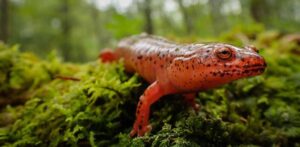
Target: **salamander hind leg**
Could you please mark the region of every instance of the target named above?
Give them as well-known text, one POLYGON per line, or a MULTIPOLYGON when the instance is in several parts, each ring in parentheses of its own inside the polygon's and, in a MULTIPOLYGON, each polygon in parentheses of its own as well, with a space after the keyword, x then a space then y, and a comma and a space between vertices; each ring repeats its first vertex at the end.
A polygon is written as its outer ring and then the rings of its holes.
POLYGON ((143 136, 146 132, 151 131, 151 125, 149 125, 149 118, 150 106, 160 98, 164 95, 168 94, 161 88, 161 86, 157 83, 159 82, 155 82, 149 86, 145 91, 144 93, 140 98, 136 111, 136 119, 131 132, 130 131, 130 136, 133 137, 137 134, 137 136, 143 136))
POLYGON ((99 57, 100 61, 104 63, 116 61, 118 58, 116 54, 113 50, 109 49, 105 49, 101 51, 99 55, 99 57))
POLYGON ((196 112, 198 112, 200 108, 200 105, 195 102, 196 93, 190 93, 182 95, 184 96, 184 98, 188 104, 192 106, 196 112))

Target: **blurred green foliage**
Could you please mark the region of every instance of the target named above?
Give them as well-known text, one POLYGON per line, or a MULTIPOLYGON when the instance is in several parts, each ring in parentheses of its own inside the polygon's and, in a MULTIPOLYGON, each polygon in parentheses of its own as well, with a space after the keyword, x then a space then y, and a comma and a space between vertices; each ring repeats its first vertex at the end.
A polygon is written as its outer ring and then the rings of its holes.
MULTIPOLYGON (((1 124, 0 135, 0 146, 7 146, 222 146, 226 145, 277 146, 300 146, 300 61, 299 54, 294 53, 299 51, 299 41, 290 38, 294 34, 282 35, 275 31, 263 31, 260 25, 251 30, 235 29, 231 32, 226 33, 219 39, 214 37, 210 40, 221 40, 235 44, 242 44, 241 35, 247 38, 249 42, 261 49, 260 54, 265 57, 268 65, 266 72, 260 76, 239 80, 209 91, 199 93, 197 100, 201 105, 201 111, 196 113, 187 105, 181 105, 185 102, 180 96, 174 95, 166 96, 153 105, 150 121, 154 129, 147 135, 142 137, 130 138, 128 134, 133 124, 136 105, 139 97, 148 85, 136 75, 125 74, 122 62, 111 64, 102 64, 97 61, 79 65, 63 63, 52 54, 47 60, 41 60, 30 54, 18 52, 17 47, 6 47, 2 45, 0 52, 1 81, 15 81, 1 83, 1 91, 16 89, 22 89, 30 93, 27 101, 24 105, 10 106, 2 108, 0 116, 2 120, 11 120, 1 124), (55 75, 73 76, 81 80, 77 81, 55 78, 55 75), (7 67, 15 73, 7 77, 7 67)), ((14 94, 10 93, 5 97, 0 97, 1 101, 22 95, 24 93, 14 94)))
POLYGON ((144 32, 148 32, 147 26, 151 26, 153 33, 157 35, 175 37, 193 37, 200 38, 214 37, 234 29, 249 29, 249 33, 255 34, 258 30, 253 31, 250 29, 261 29, 254 27, 257 23, 262 27, 268 30, 273 29, 278 30, 283 33, 299 32, 300 18, 299 12, 300 2, 297 0, 290 0, 286 1, 278 0, 191 0, 168 0, 164 1, 156 0, 53 0, 49 1, 31 0, 4 0, 0 4, 2 8, 0 14, 0 39, 11 45, 16 44, 20 44, 20 50, 25 51, 32 51, 45 59, 52 49, 57 49, 58 55, 67 61, 79 62, 95 60, 98 51, 107 47, 114 47, 119 39, 127 36, 144 32))

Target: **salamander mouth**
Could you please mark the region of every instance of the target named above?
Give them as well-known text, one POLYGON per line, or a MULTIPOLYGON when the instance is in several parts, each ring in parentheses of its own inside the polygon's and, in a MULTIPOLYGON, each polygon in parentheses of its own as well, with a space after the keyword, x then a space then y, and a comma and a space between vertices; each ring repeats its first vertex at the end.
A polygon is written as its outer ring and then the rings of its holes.
POLYGON ((264 64, 254 64, 250 65, 236 66, 232 66, 233 68, 226 69, 222 70, 219 70, 211 72, 212 75, 216 77, 222 77, 220 78, 227 77, 242 77, 253 76, 262 74, 265 70, 266 66, 266 63, 262 63, 264 64))
POLYGON ((266 67, 265 65, 257 65, 253 66, 243 66, 245 67, 241 69, 237 69, 229 70, 228 73, 231 74, 229 73, 242 76, 251 76, 258 75, 264 72, 266 67))
POLYGON ((243 74, 251 74, 249 75, 253 74, 258 73, 263 73, 265 69, 265 67, 258 67, 254 68, 250 68, 246 69, 241 72, 243 74))

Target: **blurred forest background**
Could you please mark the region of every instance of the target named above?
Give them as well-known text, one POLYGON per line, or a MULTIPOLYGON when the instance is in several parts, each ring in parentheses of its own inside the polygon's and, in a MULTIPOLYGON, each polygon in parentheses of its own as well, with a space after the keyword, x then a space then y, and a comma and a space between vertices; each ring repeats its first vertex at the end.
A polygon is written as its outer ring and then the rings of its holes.
POLYGON ((129 35, 145 32, 173 38, 212 38, 234 30, 252 29, 257 30, 276 30, 282 33, 288 33, 299 32, 300 28, 300 0, 53 0, 49 1, 33 0, 1 0, 0 25, 0 40, 8 44, 20 44, 22 51, 31 51, 45 57, 51 50, 56 49, 61 56, 67 61, 78 62, 82 62, 96 59, 100 49, 115 46, 118 40, 129 35))

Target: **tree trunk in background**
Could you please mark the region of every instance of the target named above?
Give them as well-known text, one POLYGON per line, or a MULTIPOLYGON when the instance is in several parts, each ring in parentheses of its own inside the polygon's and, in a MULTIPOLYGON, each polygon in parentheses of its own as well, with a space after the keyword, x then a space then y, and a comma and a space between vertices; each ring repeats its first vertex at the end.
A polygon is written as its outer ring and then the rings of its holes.
POLYGON ((214 32, 216 35, 225 30, 223 29, 226 28, 226 20, 225 18, 227 17, 223 17, 220 10, 221 10, 222 5, 224 2, 224 0, 209 0, 208 2, 210 10, 210 15, 212 19, 212 23, 214 30, 214 32))
POLYGON ((241 8, 241 15, 240 13, 241 17, 240 19, 243 20, 245 20, 250 21, 246 19, 248 18, 247 17, 251 15, 250 12, 250 5, 251 1, 250 3, 251 0, 239 0, 239 1, 241 8))
POLYGON ((100 11, 97 9, 96 4, 96 0, 91 0, 92 5, 90 6, 91 10, 91 15, 93 19, 95 34, 97 38, 97 47, 99 47, 101 43, 101 31, 100 29, 102 24, 100 23, 100 19, 99 15, 100 11))
POLYGON ((185 26, 187 34, 191 34, 193 29, 193 22, 191 17, 188 13, 188 10, 184 7, 183 2, 182 0, 177 0, 179 7, 183 17, 183 19, 185 26))
POLYGON ((72 49, 70 39, 71 26, 70 21, 69 14, 70 16, 69 4, 69 0, 63 0, 62 3, 62 10, 61 8, 62 14, 62 40, 61 47, 63 55, 66 60, 69 60, 71 57, 71 55, 70 55, 72 51, 70 50, 72 49))
POLYGON ((9 4, 8 0, 1 0, 0 7, 1 9, 0 22, 1 20, 0 25, 1 25, 0 28, 0 40, 4 42, 5 43, 7 43, 8 39, 8 14, 9 16, 8 11, 9 4))
POLYGON ((264 22, 265 16, 268 15, 268 6, 266 0, 251 0, 250 5, 250 12, 253 19, 257 22, 264 22))
POLYGON ((152 34, 154 33, 153 24, 152 18, 151 14, 152 15, 151 0, 145 0, 144 3, 144 9, 145 25, 145 30, 148 34, 152 34))

